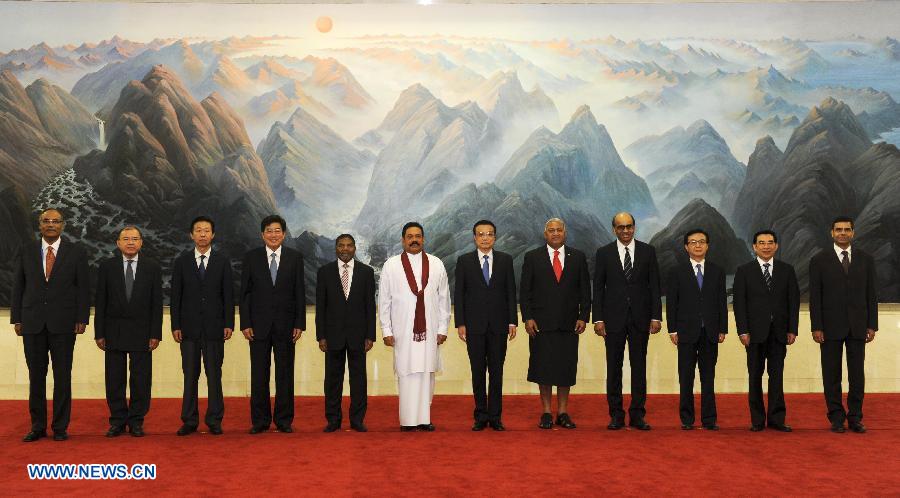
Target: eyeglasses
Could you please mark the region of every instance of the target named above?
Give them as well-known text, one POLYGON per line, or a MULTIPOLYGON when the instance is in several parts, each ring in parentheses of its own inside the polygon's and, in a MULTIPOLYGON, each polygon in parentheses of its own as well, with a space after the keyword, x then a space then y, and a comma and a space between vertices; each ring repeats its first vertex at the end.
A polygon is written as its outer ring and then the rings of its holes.
POLYGON ((634 225, 630 224, 628 225, 619 225, 615 227, 615 230, 620 231, 633 231, 634 229, 634 225))
POLYGON ((698 240, 694 239, 690 239, 689 241, 688 239, 687 245, 692 246, 700 246, 705 245, 707 244, 707 240, 703 239, 698 240))
POLYGON ((267 229, 263 232, 265 233, 268 234, 278 234, 282 233, 282 230, 280 228, 276 228, 274 229, 267 229))
POLYGON ((552 234, 555 233, 559 233, 561 234, 565 232, 565 228, 547 228, 546 230, 547 232, 552 234))
POLYGON ((122 237, 118 240, 125 242, 137 242, 141 240, 141 238, 139 237, 122 237))
POLYGON ((60 219, 42 219, 39 221, 43 224, 54 225, 60 225, 64 223, 64 221, 60 219))
POLYGON ((477 235, 479 237, 487 237, 492 238, 496 235, 495 234, 494 232, 477 232, 476 236, 477 235))

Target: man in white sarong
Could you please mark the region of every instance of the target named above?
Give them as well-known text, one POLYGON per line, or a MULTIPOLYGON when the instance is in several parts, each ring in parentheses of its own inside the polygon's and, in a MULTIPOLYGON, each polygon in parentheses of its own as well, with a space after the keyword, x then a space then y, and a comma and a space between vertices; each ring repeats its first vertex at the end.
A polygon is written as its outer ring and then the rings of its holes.
POLYGON ((435 426, 431 422, 430 407, 434 391, 435 372, 441 370, 441 361, 438 348, 446 340, 450 316, 450 298, 447 274, 441 259, 424 253, 424 229, 419 223, 411 222, 403 226, 402 235, 403 253, 387 260, 382 269, 379 287, 379 311, 384 343, 394 349, 394 369, 398 379, 399 403, 399 415, 401 431, 435 431, 435 426))

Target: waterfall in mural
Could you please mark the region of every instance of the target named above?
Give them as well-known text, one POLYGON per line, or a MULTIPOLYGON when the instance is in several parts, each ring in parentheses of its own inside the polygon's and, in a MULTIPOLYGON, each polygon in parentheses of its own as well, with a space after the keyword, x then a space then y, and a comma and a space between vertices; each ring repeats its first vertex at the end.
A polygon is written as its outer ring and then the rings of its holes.
POLYGON ((96 118, 98 123, 99 131, 99 139, 98 148, 105 150, 106 146, 105 129, 105 121, 99 118, 96 118))

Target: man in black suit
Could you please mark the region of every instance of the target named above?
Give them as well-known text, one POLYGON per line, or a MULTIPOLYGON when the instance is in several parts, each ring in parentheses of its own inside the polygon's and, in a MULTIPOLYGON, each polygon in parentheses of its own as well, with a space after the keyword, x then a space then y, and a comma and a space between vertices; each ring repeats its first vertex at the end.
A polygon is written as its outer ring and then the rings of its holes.
POLYGON ((144 436, 143 422, 151 404, 152 352, 159 346, 162 330, 162 282, 160 266, 150 258, 139 255, 142 245, 142 235, 137 227, 127 226, 120 231, 117 243, 120 254, 105 260, 99 268, 95 304, 95 340, 99 348, 105 351, 105 373, 106 395, 110 413, 110 426, 106 437, 117 437, 128 427, 135 438, 144 436), (126 385, 130 358, 130 403, 126 402, 126 385))
POLYGON ((813 339, 820 344, 824 392, 832 432, 843 433, 845 419, 853 432, 866 433, 866 427, 862 424, 863 413, 865 344, 874 340, 878 325, 878 303, 875 290, 875 267, 873 258, 860 248, 851 246, 854 233, 853 220, 848 217, 838 217, 832 224, 831 233, 834 245, 820 252, 811 259, 809 268, 810 290, 810 314, 813 339), (846 411, 841 400, 842 360, 844 345, 846 349, 849 388, 846 411))
POLYGON ((677 346, 680 393, 680 409, 681 427, 685 430, 693 429, 695 417, 693 388, 695 369, 699 368, 701 387, 701 423, 706 430, 718 430, 714 382, 719 343, 724 342, 727 332, 728 321, 725 273, 721 267, 705 259, 710 241, 708 234, 701 229, 687 231, 683 238, 684 246, 689 257, 688 261, 679 263, 670 273, 666 290, 666 308, 667 324, 671 341, 677 346))
POLYGON ((23 442, 32 442, 46 436, 47 415, 46 402, 46 379, 48 367, 48 353, 52 359, 54 383, 52 428, 55 442, 68 439, 67 429, 71 413, 71 370, 76 335, 84 333, 90 314, 90 287, 87 258, 83 249, 79 245, 60 239, 66 222, 61 211, 51 208, 41 212, 38 218, 42 242, 25 244, 18 255, 13 285, 11 308, 11 320, 16 334, 22 336, 26 361, 29 372, 29 409, 31 417, 31 429, 23 438, 23 442))
POLYGON ((492 249, 496 240, 496 227, 490 220, 480 220, 472 227, 476 250, 458 257, 455 269, 455 323, 460 339, 466 343, 472 374, 472 384, 475 403, 473 431, 481 431, 489 424, 495 430, 501 431, 506 430, 501 420, 503 368, 507 349, 507 336, 510 341, 515 337, 518 320, 516 310, 516 287, 512 256, 492 249), (490 377, 490 385, 486 392, 486 370, 490 377))
POLYGON ((610 418, 607 430, 617 430, 623 428, 625 415, 622 397, 622 371, 625 347, 627 341, 631 371, 631 401, 629 409, 629 425, 640 430, 651 430, 645 419, 646 385, 646 359, 649 336, 661 330, 662 312, 659 273, 655 250, 652 246, 634 239, 636 224, 631 213, 623 212, 613 216, 612 227, 617 240, 597 250, 595 258, 593 313, 595 333, 605 338, 607 367, 607 396, 610 418))
POLYGON ((364 420, 367 407, 367 395, 366 354, 373 346, 375 339, 375 285, 374 270, 369 266, 355 260, 356 246, 352 234, 341 234, 335 240, 337 261, 327 263, 318 269, 316 291, 316 336, 320 350, 325 353, 325 377, 324 381, 326 426, 323 432, 335 432, 341 427, 342 411, 342 398, 345 360, 349 367, 350 391, 350 427, 357 432, 367 432, 364 420))
POLYGON ((783 389, 783 370, 788 345, 793 344, 797 336, 799 313, 799 287, 793 266, 774 257, 778 247, 776 234, 768 229, 754 234, 753 245, 756 259, 737 268, 733 286, 733 307, 739 339, 746 349, 749 378, 749 404, 751 416, 751 432, 762 431, 766 426, 782 432, 791 432, 791 427, 785 424, 786 410, 783 389), (768 368, 768 416, 763 399, 762 374, 768 368))
POLYGON ((213 219, 200 215, 192 221, 190 235, 195 248, 184 252, 175 259, 172 270, 170 315, 173 339, 180 345, 184 378, 184 387, 181 417, 183 424, 175 434, 182 436, 195 432, 199 424, 198 401, 198 384, 201 368, 201 357, 206 375, 208 388, 208 405, 204 420, 212 435, 221 435, 224 406, 222 387, 222 366, 224 355, 224 342, 232 337, 234 322, 233 282, 230 259, 218 250, 212 252, 212 242, 215 235, 213 219))
POLYGON ((552 386, 557 386, 558 414, 555 423, 568 430, 576 427, 569 414, 567 404, 570 387, 576 383, 579 335, 584 332, 591 310, 591 284, 585 255, 581 251, 565 246, 566 230, 563 220, 554 217, 545 224, 544 236, 547 244, 526 253, 524 258, 520 288, 520 303, 522 316, 529 338, 529 356, 528 381, 539 384, 543 412, 538 425, 541 429, 551 429, 553 424, 551 412, 552 386))
POLYGON ((249 250, 243 258, 240 296, 240 324, 243 335, 250 342, 251 370, 251 435, 267 431, 273 419, 273 410, 270 404, 269 385, 271 361, 274 354, 276 391, 274 407, 274 423, 280 432, 291 433, 294 414, 294 368, 295 346, 306 327, 304 279, 304 261, 299 252, 283 245, 287 228, 285 220, 276 214, 263 219, 261 223, 261 237, 266 246, 249 250))

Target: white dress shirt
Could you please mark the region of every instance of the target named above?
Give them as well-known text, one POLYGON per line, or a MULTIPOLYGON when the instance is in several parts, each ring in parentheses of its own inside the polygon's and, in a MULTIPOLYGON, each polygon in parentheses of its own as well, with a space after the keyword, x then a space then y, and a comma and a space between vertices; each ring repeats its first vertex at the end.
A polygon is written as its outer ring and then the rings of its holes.
POLYGON ((848 261, 852 263, 852 246, 848 246, 847 249, 842 249, 835 243, 833 246, 839 261, 839 262, 843 262, 843 257, 842 252, 847 250, 848 261))
POLYGON ((493 269, 493 252, 492 250, 487 253, 483 253, 479 248, 477 251, 479 268, 483 267, 484 261, 484 257, 487 256, 488 265, 489 273, 489 279, 492 275, 493 269))
MULTIPOLYGON (((137 254, 129 260, 133 261, 131 266, 133 272, 136 276, 136 270, 137 270, 139 254, 137 254)), ((127 272, 129 258, 128 258, 123 255, 123 274, 127 272)))
MULTIPOLYGON (((347 269, 348 273, 348 290, 353 277, 354 265, 355 260, 351 259, 347 264, 348 265, 347 269)), ((339 282, 344 269, 345 263, 339 259, 337 261, 339 282)))
POLYGON ((200 257, 205 255, 204 262, 204 266, 208 268, 210 258, 212 250, 211 246, 206 253, 201 253, 195 246, 194 253, 195 263, 198 269, 199 269, 201 261, 200 257))
POLYGON ((565 245, 560 246, 559 250, 551 248, 548 244, 547 247, 550 260, 552 266, 555 251, 559 251, 558 256, 563 270, 565 266, 565 245))
POLYGON ((46 266, 46 258, 48 251, 47 252, 48 247, 52 247, 54 255, 58 257, 58 252, 61 241, 61 238, 57 238, 57 240, 52 244, 48 244, 46 240, 42 238, 42 264, 45 276, 45 278, 47 277, 46 266))
POLYGON ((634 268, 635 256, 635 250, 636 244, 634 239, 627 245, 623 245, 617 238, 616 242, 619 255, 620 262, 624 271, 625 253, 625 248, 627 247, 629 251, 632 264, 632 268, 634 268))
POLYGON ((272 264, 271 263, 273 253, 275 256, 276 265, 280 268, 280 258, 282 251, 282 246, 279 246, 276 250, 272 250, 266 245, 267 262, 267 266, 272 264))
POLYGON ((765 272, 765 264, 769 265, 768 269, 770 276, 774 277, 774 257, 768 261, 764 260, 757 256, 757 261, 760 267, 761 272, 764 274, 765 272))

